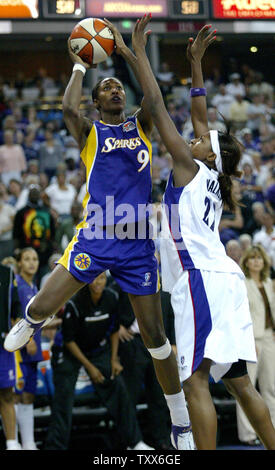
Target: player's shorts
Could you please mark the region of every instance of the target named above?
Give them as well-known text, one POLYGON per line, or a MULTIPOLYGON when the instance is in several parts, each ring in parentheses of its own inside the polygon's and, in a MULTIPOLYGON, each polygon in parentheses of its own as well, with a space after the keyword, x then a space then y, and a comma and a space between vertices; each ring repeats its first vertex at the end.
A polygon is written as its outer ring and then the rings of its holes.
POLYGON ((27 392, 32 394, 35 395, 37 386, 37 362, 30 362, 28 363, 20 363, 20 367, 22 374, 20 378, 16 383, 15 390, 16 394, 22 394, 22 392, 27 392))
POLYGON ((138 295, 149 295, 158 292, 160 285, 157 259, 155 255, 155 245, 152 239, 130 239, 126 238, 122 240, 117 238, 106 239, 105 232, 103 239, 96 239, 86 240, 82 237, 75 236, 66 249, 63 255, 57 262, 65 267, 74 277, 83 282, 90 283, 100 274, 105 271, 109 270, 111 275, 121 288, 125 292, 138 295))
POLYGON ((197 270, 190 270, 183 273, 172 291, 171 300, 175 316, 175 328, 179 367, 181 381, 185 380, 195 372, 205 357, 213 361, 210 371, 216 383, 228 372, 232 365, 240 359, 246 361, 257 362, 252 322, 250 314, 246 288, 244 280, 238 273, 225 273, 197 270))
POLYGON ((9 352, 4 349, 0 344, 0 389, 8 388, 16 386, 15 385, 16 378, 15 369, 15 362, 14 353, 9 352))

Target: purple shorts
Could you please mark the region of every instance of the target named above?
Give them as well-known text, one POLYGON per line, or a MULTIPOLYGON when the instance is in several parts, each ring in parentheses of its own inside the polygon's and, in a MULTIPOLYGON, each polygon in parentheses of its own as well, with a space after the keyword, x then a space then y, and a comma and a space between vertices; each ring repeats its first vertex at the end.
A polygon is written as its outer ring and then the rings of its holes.
POLYGON ((0 389, 8 388, 16 386, 15 385, 16 380, 15 367, 15 362, 14 353, 9 352, 4 349, 0 344, 0 389))
POLYGON ((23 392, 27 392, 32 394, 35 395, 37 386, 37 362, 30 362, 28 363, 20 362, 20 367, 23 374, 23 376, 16 385, 15 390, 16 394, 20 394, 23 392))
POLYGON ((102 272, 109 270, 112 276, 124 292, 139 295, 149 295, 154 294, 159 291, 160 286, 157 259, 155 255, 155 246, 153 240, 147 239, 128 239, 120 240, 116 238, 112 239, 95 239, 87 242, 80 237, 79 241, 76 235, 66 249, 63 255, 57 262, 62 265, 75 277, 79 280, 86 283, 91 283, 102 272))

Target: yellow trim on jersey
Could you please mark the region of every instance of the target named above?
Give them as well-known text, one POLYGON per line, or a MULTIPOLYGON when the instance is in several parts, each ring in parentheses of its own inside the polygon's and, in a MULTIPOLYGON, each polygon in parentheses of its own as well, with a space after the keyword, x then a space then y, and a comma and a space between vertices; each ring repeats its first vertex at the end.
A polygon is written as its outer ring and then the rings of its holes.
POLYGON ((146 145, 148 149, 149 153, 150 163, 150 167, 151 177, 152 175, 152 145, 150 140, 146 135, 143 130, 141 125, 137 117, 136 119, 137 125, 140 136, 146 145))
POLYGON ((20 350, 18 350, 14 352, 15 364, 15 370, 16 384, 19 384, 20 380, 23 378, 23 374, 22 370, 20 366, 20 364, 22 361, 22 356, 20 350))
POLYGON ((82 204, 84 211, 84 219, 78 224, 76 228, 77 232, 74 236, 69 244, 65 250, 63 255, 58 261, 58 263, 64 266, 68 271, 70 267, 70 255, 72 251, 74 246, 78 241, 78 235, 80 230, 86 227, 86 221, 88 213, 87 210, 87 205, 89 201, 90 197, 88 190, 89 182, 93 167, 96 158, 97 150, 97 134, 95 125, 94 124, 88 136, 84 147, 81 153, 81 157, 86 167, 86 193, 84 198, 82 204))

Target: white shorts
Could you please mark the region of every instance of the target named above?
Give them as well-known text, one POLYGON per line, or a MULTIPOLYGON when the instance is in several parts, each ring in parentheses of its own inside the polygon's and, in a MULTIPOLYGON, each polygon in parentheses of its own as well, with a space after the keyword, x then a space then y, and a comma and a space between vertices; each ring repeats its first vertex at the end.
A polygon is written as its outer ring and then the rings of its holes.
POLYGON ((185 380, 193 374, 199 366, 205 357, 213 361, 210 372, 217 383, 229 369, 232 364, 240 359, 252 362, 257 362, 252 322, 244 279, 238 273, 226 273, 198 270, 184 271, 172 290, 171 301, 175 317, 175 329, 179 368, 181 380, 185 380))

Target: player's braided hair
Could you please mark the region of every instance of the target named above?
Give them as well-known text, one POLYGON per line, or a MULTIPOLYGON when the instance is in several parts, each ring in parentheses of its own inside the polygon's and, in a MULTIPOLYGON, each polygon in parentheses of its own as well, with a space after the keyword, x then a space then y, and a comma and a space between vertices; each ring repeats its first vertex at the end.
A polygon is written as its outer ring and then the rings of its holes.
POLYGON ((241 178, 242 172, 238 170, 238 166, 241 158, 243 145, 230 133, 230 126, 226 120, 224 119, 227 128, 226 132, 218 132, 218 136, 221 154, 222 162, 223 173, 220 174, 218 180, 219 180, 220 188, 222 199, 224 203, 230 210, 234 211, 237 205, 241 205, 236 199, 232 193, 233 183, 232 177, 241 178))

